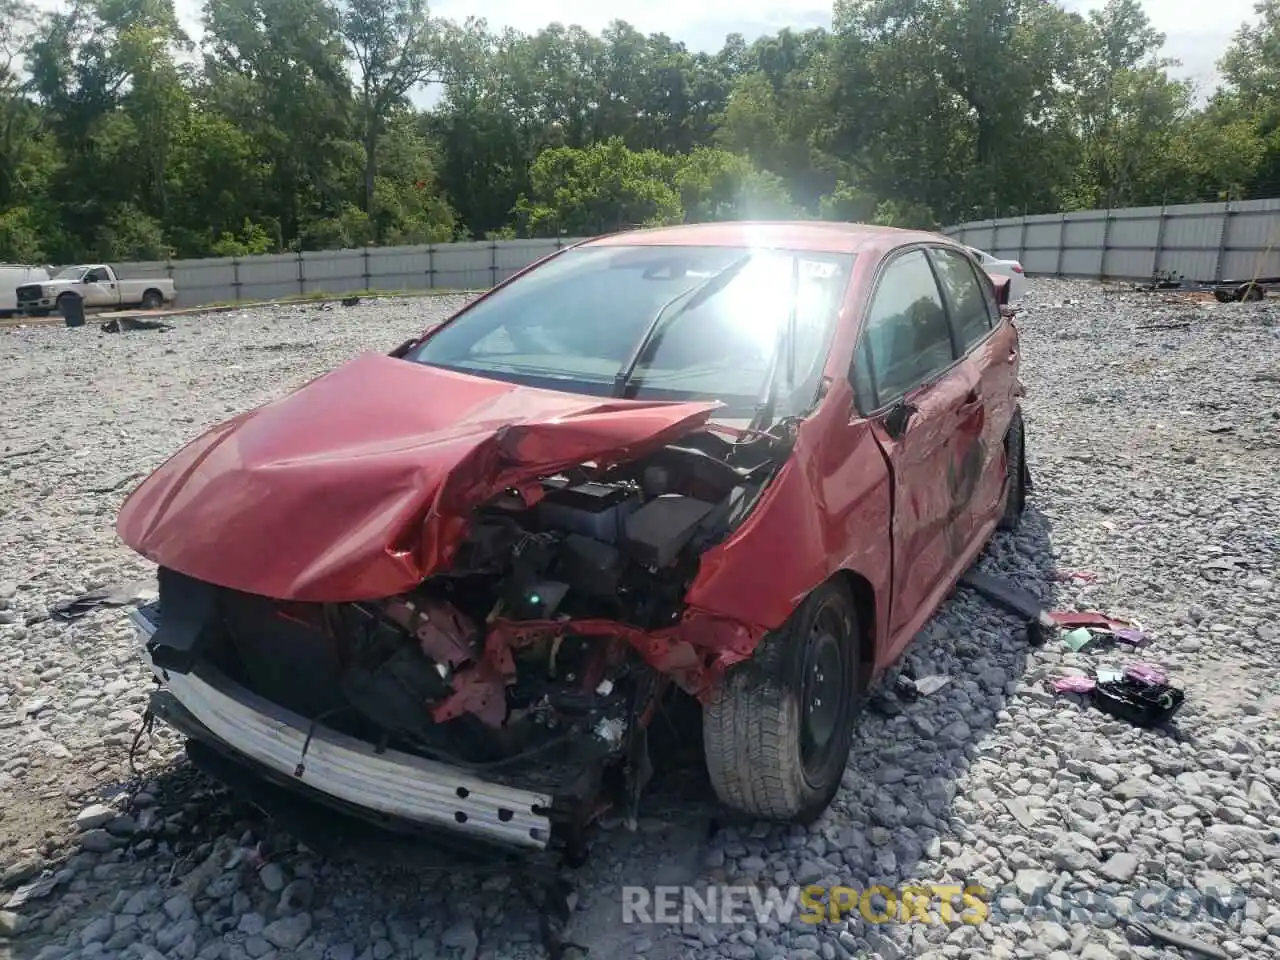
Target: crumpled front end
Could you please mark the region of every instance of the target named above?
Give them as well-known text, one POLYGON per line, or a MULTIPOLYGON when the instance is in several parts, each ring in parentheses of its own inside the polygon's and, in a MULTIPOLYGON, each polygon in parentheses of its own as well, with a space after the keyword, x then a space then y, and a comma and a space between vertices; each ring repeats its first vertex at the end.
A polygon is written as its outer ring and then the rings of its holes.
POLYGON ((160 565, 160 612, 146 647, 159 677, 203 727, 241 753, 351 803, 381 809, 365 780, 386 782, 403 815, 524 845, 542 845, 551 827, 589 818, 606 779, 617 780, 623 803, 632 807, 647 774, 647 723, 674 688, 704 696, 724 667, 750 656, 764 628, 686 603, 703 555, 727 541, 763 495, 790 450, 786 438, 757 435, 730 440, 706 427, 713 405, 602 401, 459 376, 387 358, 362 358, 284 399, 213 430, 174 457, 132 495, 117 524, 123 540, 160 565))

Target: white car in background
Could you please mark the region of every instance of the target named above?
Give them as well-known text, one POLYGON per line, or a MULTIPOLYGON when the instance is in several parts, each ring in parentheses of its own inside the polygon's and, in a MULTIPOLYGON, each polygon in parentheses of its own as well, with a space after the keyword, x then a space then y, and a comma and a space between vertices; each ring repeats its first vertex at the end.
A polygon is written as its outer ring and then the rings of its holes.
POLYGON ((50 274, 46 269, 37 266, 16 264, 0 263, 0 318, 11 316, 17 311, 16 291, 19 286, 43 282, 50 279, 50 274))
POLYGON ((1016 260, 1006 260, 997 258, 985 252, 968 246, 968 251, 980 264, 987 273, 1010 277, 1009 292, 1009 304, 1021 301, 1027 289, 1027 280, 1022 264, 1016 260))

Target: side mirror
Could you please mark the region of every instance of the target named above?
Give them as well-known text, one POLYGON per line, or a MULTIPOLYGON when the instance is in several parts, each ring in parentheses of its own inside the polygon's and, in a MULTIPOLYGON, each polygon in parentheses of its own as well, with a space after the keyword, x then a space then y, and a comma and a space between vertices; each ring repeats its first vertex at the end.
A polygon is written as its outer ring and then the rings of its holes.
POLYGON ((998 306, 1002 308, 1008 306, 1009 302, 1010 288, 1011 284, 1009 278, 1001 275, 988 274, 993 286, 998 306))
POLYGON ((902 399, 890 409, 885 415, 882 422, 885 429, 891 438, 898 439, 905 433, 913 416, 918 412, 919 409, 902 399))
POLYGON ((417 346, 420 341, 420 338, 414 338, 404 342, 394 349, 389 355, 392 358, 400 359, 405 357, 411 350, 417 346))

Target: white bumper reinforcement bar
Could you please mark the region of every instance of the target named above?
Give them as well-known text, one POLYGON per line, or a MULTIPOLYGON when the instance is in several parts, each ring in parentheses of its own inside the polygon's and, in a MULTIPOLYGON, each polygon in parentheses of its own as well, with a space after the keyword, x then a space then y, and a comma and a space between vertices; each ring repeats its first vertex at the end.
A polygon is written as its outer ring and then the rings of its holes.
MULTIPOLYGON (((552 827, 545 811, 553 801, 549 795, 490 783, 448 765, 392 750, 378 754, 372 745, 317 724, 309 744, 305 744, 311 721, 260 697, 214 671, 202 667, 202 677, 165 672, 151 665, 154 673, 185 708, 214 735, 235 750, 277 772, 292 778, 306 750, 302 782, 311 788, 361 808, 525 848, 544 849, 552 827)), ((141 609, 129 613, 146 643, 157 627, 141 609)))

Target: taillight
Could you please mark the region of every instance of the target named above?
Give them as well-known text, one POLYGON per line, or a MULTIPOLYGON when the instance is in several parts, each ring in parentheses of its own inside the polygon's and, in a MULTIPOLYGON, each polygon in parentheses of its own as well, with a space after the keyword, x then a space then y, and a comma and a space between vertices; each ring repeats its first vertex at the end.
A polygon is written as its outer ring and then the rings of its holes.
POLYGON ((1023 272, 1023 267, 1019 264, 1013 264, 1012 269, 1015 273, 1022 274, 1023 272))

